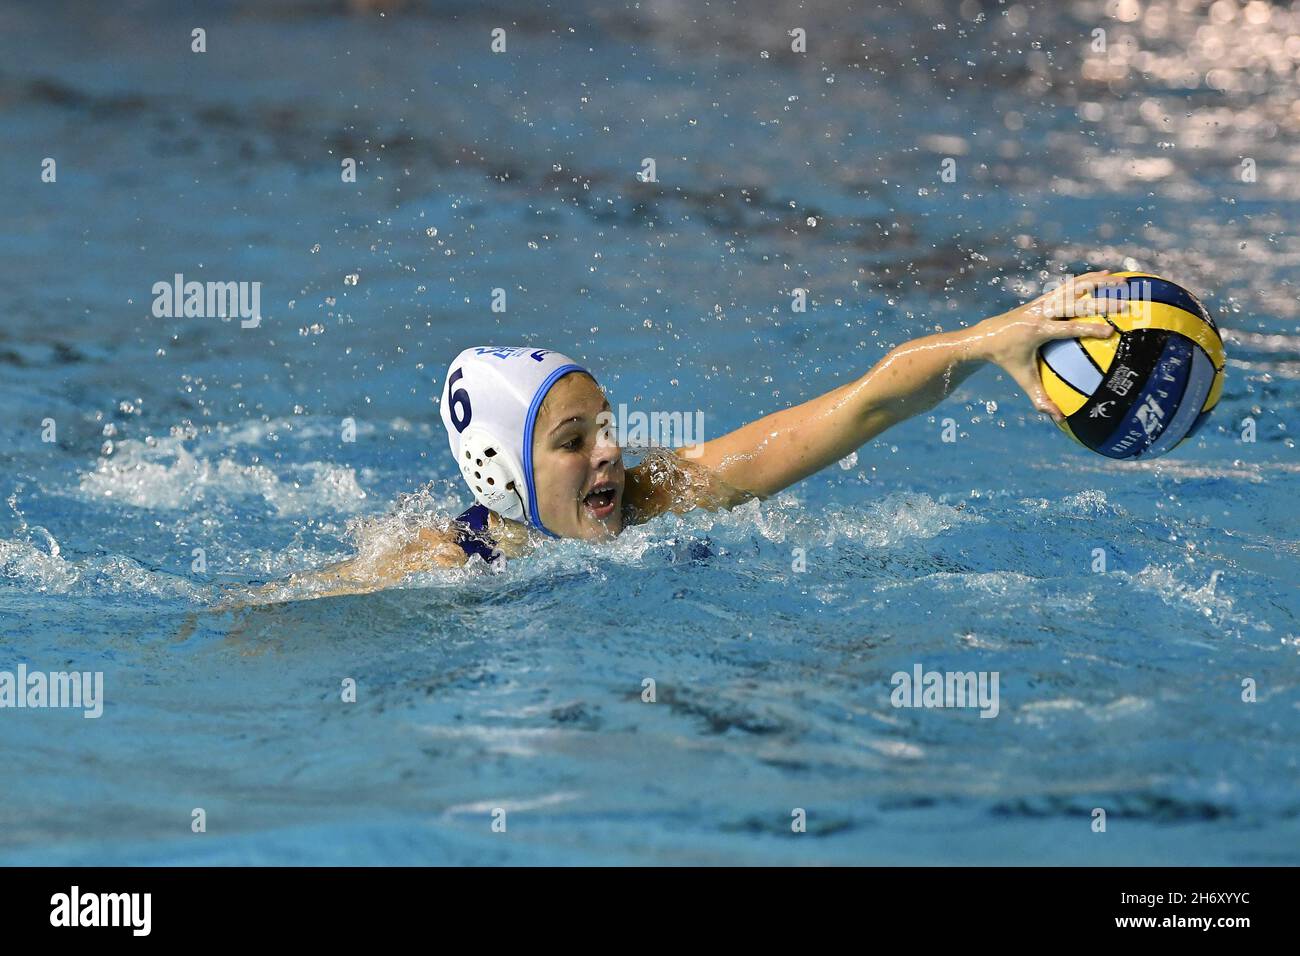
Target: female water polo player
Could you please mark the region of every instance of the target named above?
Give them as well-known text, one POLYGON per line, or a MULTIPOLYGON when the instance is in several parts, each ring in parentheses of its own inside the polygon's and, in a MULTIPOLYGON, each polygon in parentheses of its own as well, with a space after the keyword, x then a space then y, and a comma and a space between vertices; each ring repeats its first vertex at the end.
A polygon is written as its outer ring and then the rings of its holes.
POLYGON ((387 586, 414 572, 464 565, 476 555, 488 563, 526 553, 543 535, 600 541, 662 513, 731 507, 752 497, 767 497, 840 460, 894 424, 932 408, 986 361, 1009 372, 1038 410, 1060 421, 1061 413, 1044 391, 1037 362, 1038 347, 1054 339, 1116 335, 1111 325, 1066 316, 1105 316, 1126 310, 1123 300, 1089 294, 1107 281, 1108 270, 1073 277, 1052 292, 965 329, 926 336, 893 348, 867 374, 805 403, 778 411, 688 451, 652 455, 627 471, 608 425, 609 404, 592 374, 562 354, 544 349, 483 347, 466 349, 451 363, 441 393, 441 413, 454 457, 477 503, 445 527, 424 527, 409 539, 289 582, 310 584, 316 596, 367 591, 387 586))

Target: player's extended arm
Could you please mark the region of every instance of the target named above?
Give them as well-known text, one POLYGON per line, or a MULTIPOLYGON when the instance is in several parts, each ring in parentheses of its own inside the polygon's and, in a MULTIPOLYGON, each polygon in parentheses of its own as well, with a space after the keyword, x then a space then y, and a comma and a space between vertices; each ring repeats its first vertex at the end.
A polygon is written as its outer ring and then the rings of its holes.
POLYGON ((1124 306, 1107 297, 1093 299, 1085 295, 1103 281, 1104 273, 1091 273, 1068 280, 1060 289, 966 329, 926 336, 895 347, 862 377, 804 403, 771 414, 697 448, 692 460, 709 468, 728 485, 759 496, 771 495, 843 458, 891 426, 935 406, 985 362, 998 364, 1012 375, 1039 410, 1056 418, 1060 413, 1043 390, 1037 366, 1037 348, 1053 339, 1083 336, 1108 337, 1112 327, 1084 321, 1061 321, 1063 315, 1094 315, 1123 310, 1124 306))
POLYGON ((293 574, 288 579, 252 589, 243 587, 233 588, 223 595, 217 606, 221 611, 256 605, 280 603, 287 601, 370 593, 395 586, 411 573, 464 566, 466 554, 455 542, 455 530, 422 528, 408 541, 373 554, 359 555, 321 569, 293 574))

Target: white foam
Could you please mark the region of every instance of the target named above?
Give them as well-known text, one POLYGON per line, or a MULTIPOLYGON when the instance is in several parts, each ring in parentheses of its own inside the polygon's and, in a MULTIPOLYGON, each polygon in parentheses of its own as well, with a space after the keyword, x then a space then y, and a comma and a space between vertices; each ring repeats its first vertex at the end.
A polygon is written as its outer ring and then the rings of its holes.
POLYGON ((0 540, 0 576, 25 590, 50 594, 84 594, 127 593, 148 595, 169 600, 180 599, 204 604, 212 597, 210 588, 167 573, 150 570, 123 556, 117 555, 87 558, 81 561, 70 561, 63 557, 54 539, 44 529, 34 528, 47 538, 44 548, 29 539, 0 540))
POLYGON ((546 808, 580 799, 588 795, 583 792, 577 791, 559 791, 529 799, 524 799, 507 797, 450 806, 443 811, 444 817, 460 814, 471 814, 477 816, 493 813, 499 808, 508 812, 521 812, 546 808))
MULTIPOLYGON (((765 502, 751 501, 728 512, 693 511, 685 515, 667 514, 645 524, 630 527, 613 540, 595 543, 567 539, 547 540, 524 560, 503 560, 488 566, 476 557, 463 567, 412 573, 393 586, 402 589, 458 589, 481 580, 484 571, 529 581, 581 571, 601 581, 612 566, 643 567, 648 553, 668 547, 679 548, 713 533, 724 548, 729 542, 748 541, 754 532, 775 543, 798 542, 810 547, 829 546, 841 537, 876 549, 909 540, 930 538, 963 522, 984 520, 962 508, 936 502, 924 494, 892 494, 863 508, 834 513, 812 513, 792 494, 765 502)), ((427 528, 445 528, 461 504, 452 493, 439 491, 442 481, 400 500, 397 507, 387 515, 357 517, 348 522, 358 566, 383 563, 387 556, 427 528)), ((239 603, 275 603, 314 597, 330 589, 329 582, 313 582, 308 575, 292 584, 284 582, 256 594, 239 594, 239 603)), ((830 602, 838 597, 831 592, 819 596, 830 602)))
POLYGON ((269 467, 259 464, 244 465, 225 458, 214 461, 189 452, 182 437, 173 436, 148 442, 127 439, 118 444, 110 456, 100 458, 93 470, 80 476, 78 492, 86 498, 113 501, 144 509, 187 509, 195 505, 214 501, 260 497, 282 515, 315 514, 323 510, 354 513, 364 505, 367 497, 352 468, 323 462, 280 466, 293 477, 283 481, 269 467))
POLYGON ((1019 499, 1018 503, 1023 507, 1069 515, 1095 516, 1102 515, 1124 516, 1127 512, 1120 506, 1111 504, 1103 491, 1095 488, 1068 495, 1056 502, 1043 498, 1027 498, 1019 499))
POLYGON ((71 565, 59 555, 57 544, 51 549, 43 550, 29 541, 17 540, 0 540, 0 576, 37 591, 53 593, 67 593, 76 583, 80 576, 78 569, 71 565))
POLYGON ((842 537, 874 549, 895 546, 905 541, 930 539, 960 525, 985 520, 962 503, 955 506, 938 502, 923 493, 894 492, 860 507, 850 507, 835 511, 811 510, 795 493, 784 493, 766 502, 750 501, 727 512, 690 512, 683 520, 691 530, 702 532, 733 530, 741 534, 756 532, 773 543, 791 542, 816 546, 832 546, 842 537))
MULTIPOLYGON (((1266 622, 1253 620, 1250 616, 1235 610, 1235 603, 1229 595, 1220 591, 1221 571, 1212 571, 1207 579, 1195 585, 1180 580, 1172 568, 1156 565, 1147 565, 1129 578, 1142 590, 1155 593, 1165 604, 1176 607, 1180 606, 1194 611, 1225 630, 1247 626, 1260 631, 1270 632, 1273 628, 1266 622)), ((1126 572, 1111 572, 1122 576, 1126 572)))

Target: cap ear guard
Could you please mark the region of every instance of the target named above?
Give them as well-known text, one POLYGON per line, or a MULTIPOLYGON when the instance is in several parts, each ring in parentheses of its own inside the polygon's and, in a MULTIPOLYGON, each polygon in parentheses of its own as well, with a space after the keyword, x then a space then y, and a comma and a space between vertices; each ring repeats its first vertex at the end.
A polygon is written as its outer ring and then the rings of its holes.
POLYGON ((529 521, 525 504, 525 483, 522 470, 504 442, 498 440, 486 429, 470 426, 460 437, 459 467, 476 500, 485 507, 508 519, 524 522, 529 521))

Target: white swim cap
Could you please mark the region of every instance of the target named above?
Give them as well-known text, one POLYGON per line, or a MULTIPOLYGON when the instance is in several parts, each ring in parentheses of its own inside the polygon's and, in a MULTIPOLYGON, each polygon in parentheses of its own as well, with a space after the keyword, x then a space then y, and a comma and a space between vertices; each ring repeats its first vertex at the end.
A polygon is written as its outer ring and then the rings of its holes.
POLYGON ((566 356, 551 350, 520 347, 484 347, 467 348, 450 364, 440 411, 448 434, 451 451, 477 502, 504 517, 526 522, 552 536, 539 519, 532 460, 534 423, 544 398, 554 383, 569 372, 589 372, 566 356))

